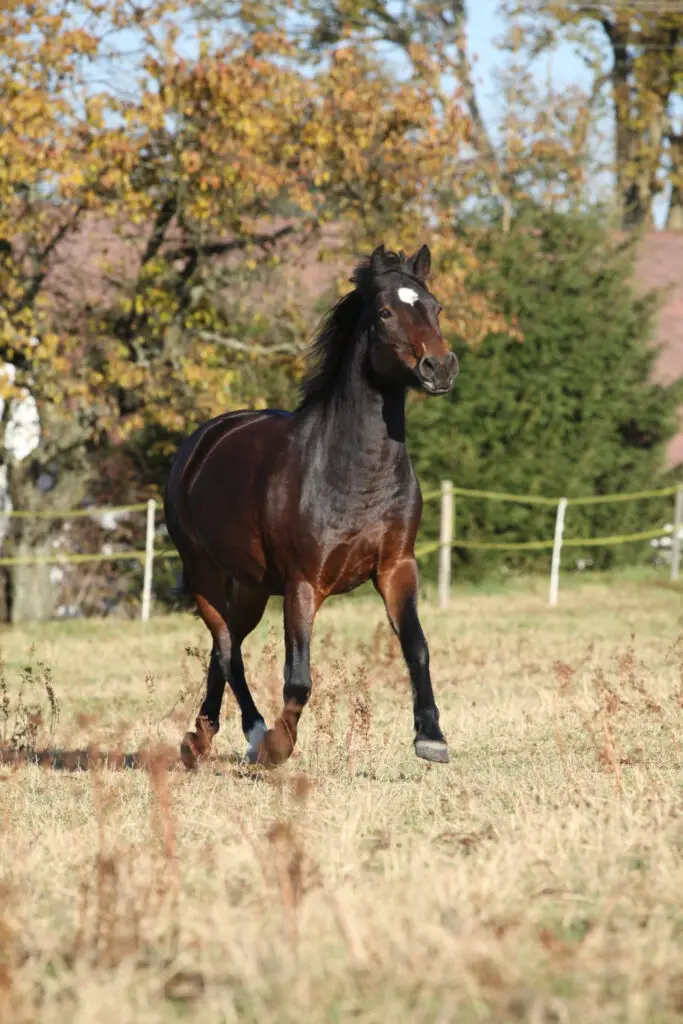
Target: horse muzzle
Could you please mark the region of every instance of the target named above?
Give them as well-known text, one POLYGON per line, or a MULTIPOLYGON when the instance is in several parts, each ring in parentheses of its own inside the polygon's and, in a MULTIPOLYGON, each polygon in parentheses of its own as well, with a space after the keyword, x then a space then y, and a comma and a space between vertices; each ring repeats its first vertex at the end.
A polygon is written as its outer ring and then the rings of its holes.
POLYGON ((459 371, 459 365, 456 355, 449 350, 442 359, 432 355, 427 355, 421 358, 417 367, 417 374, 423 390, 430 394, 444 394, 449 392, 459 371))

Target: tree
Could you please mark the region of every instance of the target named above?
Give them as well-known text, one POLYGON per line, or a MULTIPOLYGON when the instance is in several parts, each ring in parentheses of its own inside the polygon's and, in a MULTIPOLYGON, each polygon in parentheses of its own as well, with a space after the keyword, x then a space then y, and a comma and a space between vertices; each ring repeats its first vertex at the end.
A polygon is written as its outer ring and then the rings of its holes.
MULTIPOLYGON (((437 103, 434 83, 426 73, 406 83, 386 71, 378 53, 350 43, 337 48, 331 60, 304 74, 301 44, 287 29, 286 4, 274 18, 256 4, 240 8, 243 21, 205 22, 206 4, 155 0, 143 7, 114 0, 76 0, 56 8, 49 0, 13 0, 0 14, 0 85, 7 100, 0 113, 0 345, 15 377, 4 382, 7 399, 29 390, 38 406, 42 430, 40 445, 22 465, 6 460, 15 507, 71 506, 93 491, 92 473, 117 451, 135 462, 138 473, 117 473, 136 493, 108 494, 109 501, 141 497, 165 478, 169 454, 194 425, 227 408, 285 398, 299 370, 311 314, 292 295, 290 262, 328 219, 342 221, 340 262, 347 277, 350 259, 379 239, 407 248, 426 238, 450 255, 439 263, 440 285, 453 326, 474 339, 502 321, 481 295, 472 301, 463 285, 477 258, 454 229, 448 199, 465 195, 458 176, 468 123, 456 98, 437 103), (145 61, 134 67, 135 89, 100 75, 122 30, 138 38, 145 61), (179 53, 178 30, 182 18, 196 27, 195 56, 179 53), (119 260, 105 254, 117 242, 119 260), (51 478, 48 494, 36 484, 51 478)), ((13 546, 50 544, 50 527, 14 523, 13 546)))
POLYGON ((651 224, 653 199, 669 184, 670 192, 667 227, 683 228, 683 196, 681 190, 683 146, 677 103, 683 81, 683 9, 680 5, 642 0, 608 0, 604 2, 584 3, 562 0, 505 0, 503 7, 509 22, 510 39, 524 40, 524 51, 529 59, 552 49, 560 38, 572 42, 592 73, 594 100, 607 89, 611 107, 617 199, 623 227, 634 228, 651 224))
POLYGON ((529 194, 544 194, 547 201, 582 200, 591 165, 593 113, 591 100, 578 88, 559 94, 549 85, 544 89, 532 80, 527 61, 521 58, 522 41, 511 32, 506 43, 515 57, 499 80, 503 115, 494 123, 487 124, 478 101, 475 79, 477 56, 470 50, 467 33, 467 5, 464 0, 421 0, 417 3, 398 5, 381 0, 360 4, 353 0, 299 0, 299 9, 311 22, 311 49, 323 54, 343 41, 353 40, 357 46, 374 47, 381 44, 394 60, 409 67, 412 82, 422 81, 427 85, 436 111, 458 105, 468 117, 467 141, 457 152, 459 188, 450 193, 447 184, 441 191, 441 203, 453 222, 461 216, 460 201, 462 191, 491 205, 500 226, 507 231, 516 204, 525 201, 529 194))
MULTIPOLYGON (((515 221, 509 236, 483 232, 478 245, 481 262, 494 268, 475 283, 500 295, 505 316, 519 321, 523 342, 504 333, 491 334, 474 350, 455 342, 462 368, 450 401, 415 401, 409 415, 409 443, 423 486, 434 487, 445 477, 462 487, 560 498, 643 490, 665 485, 665 448, 677 429, 676 407, 681 387, 657 384, 652 373, 657 353, 650 343, 655 296, 638 297, 633 290, 633 242, 619 243, 591 216, 541 211, 531 207, 515 221)), ((457 538, 476 541, 513 542, 553 538, 554 507, 529 506, 457 497, 457 538)), ((671 514, 667 504, 657 500, 569 508, 565 536, 574 537, 628 533, 663 525, 671 514)), ((547 564, 548 553, 510 552, 500 555, 461 549, 456 553, 462 565, 476 571, 495 563, 524 568, 547 564)), ((645 557, 649 546, 642 542, 639 548, 596 548, 575 553, 604 568, 621 558, 645 557)), ((431 537, 438 532, 438 508, 432 504, 425 506, 424 533, 431 537)))

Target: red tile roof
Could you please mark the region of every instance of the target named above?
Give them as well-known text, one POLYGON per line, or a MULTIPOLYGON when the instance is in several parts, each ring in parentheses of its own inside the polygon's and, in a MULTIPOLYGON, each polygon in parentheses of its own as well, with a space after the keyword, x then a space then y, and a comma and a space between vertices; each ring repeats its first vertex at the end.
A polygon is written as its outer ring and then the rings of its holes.
MULTIPOLYGON (((661 304, 657 319, 655 342, 660 349, 656 367, 656 375, 659 380, 667 382, 683 377, 683 233, 670 231, 651 231, 645 235, 640 244, 636 269, 638 286, 644 290, 661 289, 661 304)), ((671 466, 683 465, 683 409, 681 409, 681 431, 670 443, 668 451, 668 461, 671 466)))

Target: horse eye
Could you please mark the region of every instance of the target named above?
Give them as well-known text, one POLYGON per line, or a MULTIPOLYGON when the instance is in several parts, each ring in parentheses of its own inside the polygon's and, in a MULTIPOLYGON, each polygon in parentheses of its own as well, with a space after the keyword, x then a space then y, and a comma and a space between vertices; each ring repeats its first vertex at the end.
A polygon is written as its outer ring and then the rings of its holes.
POLYGON ((387 307, 383 307, 385 308, 380 309, 378 316, 383 319, 389 319, 392 315, 392 310, 387 307))

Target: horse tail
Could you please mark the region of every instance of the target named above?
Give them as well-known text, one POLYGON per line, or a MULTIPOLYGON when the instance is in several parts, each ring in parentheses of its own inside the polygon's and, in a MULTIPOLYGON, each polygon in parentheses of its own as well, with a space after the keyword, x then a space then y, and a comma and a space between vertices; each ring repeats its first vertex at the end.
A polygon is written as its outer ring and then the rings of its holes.
POLYGON ((176 574, 175 583, 171 590, 171 596, 177 608, 185 610, 194 610, 196 613, 196 607, 194 594, 190 587, 185 567, 183 566, 180 571, 176 574))

